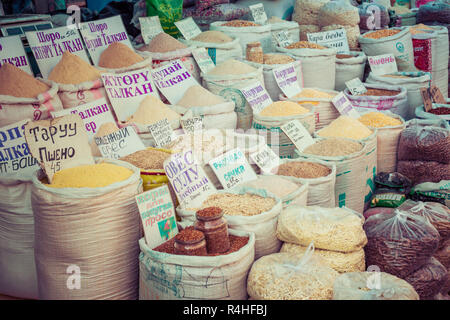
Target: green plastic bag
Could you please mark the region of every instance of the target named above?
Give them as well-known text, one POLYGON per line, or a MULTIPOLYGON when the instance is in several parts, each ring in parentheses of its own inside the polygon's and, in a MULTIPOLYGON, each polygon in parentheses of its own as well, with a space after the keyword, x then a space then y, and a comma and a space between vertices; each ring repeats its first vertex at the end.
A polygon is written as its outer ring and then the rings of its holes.
POLYGON ((147 10, 147 16, 159 16, 162 28, 167 33, 176 38, 180 37, 180 34, 177 28, 173 23, 182 19, 182 10, 183 0, 146 0, 147 10))

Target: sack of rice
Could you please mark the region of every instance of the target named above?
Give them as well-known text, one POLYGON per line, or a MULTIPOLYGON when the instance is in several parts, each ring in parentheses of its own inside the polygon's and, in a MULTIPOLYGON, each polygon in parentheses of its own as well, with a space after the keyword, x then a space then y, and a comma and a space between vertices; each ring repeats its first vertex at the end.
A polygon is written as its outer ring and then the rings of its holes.
POLYGON ((359 78, 362 82, 363 80, 364 74, 367 58, 364 52, 354 51, 344 54, 336 54, 336 70, 335 91, 343 91, 346 87, 345 82, 349 81, 355 78, 359 78))
POLYGON ((274 37, 274 34, 283 30, 287 32, 290 36, 290 37, 293 41, 294 42, 300 41, 299 32, 299 24, 295 21, 290 21, 281 19, 275 16, 272 16, 271 18, 267 20, 267 23, 271 25, 272 40, 273 44, 273 48, 275 48, 277 44, 277 43, 274 37))
POLYGON ((412 286, 407 282, 388 273, 382 272, 353 272, 349 273, 345 273, 338 276, 334 283, 333 294, 333 300, 419 300, 419 296, 412 286))
POLYGON ((258 300, 331 300, 333 295, 333 284, 339 273, 334 270, 330 267, 318 256, 314 255, 314 247, 312 244, 307 250, 304 255, 300 256, 292 253, 277 253, 265 256, 257 260, 253 265, 248 276, 247 287, 248 293, 250 297, 258 300))
POLYGON ((151 68, 152 64, 152 56, 147 56, 143 57, 130 48, 126 45, 120 42, 116 42, 109 45, 102 53, 100 57, 98 66, 100 70, 104 72, 115 73, 121 73, 141 69, 146 67, 151 68))
POLYGON ((292 17, 292 20, 297 22, 301 25, 317 25, 319 17, 319 12, 322 7, 331 0, 296 0, 292 17))
POLYGON ((138 241, 140 237, 140 220, 134 196, 142 192, 142 182, 138 168, 122 161, 104 160, 94 165, 89 165, 62 170, 56 173, 50 185, 40 170, 33 177, 31 200, 35 221, 35 255, 39 295, 39 299, 81 299, 85 300, 98 299, 126 299, 135 300, 138 296, 138 258, 139 252, 138 241), (73 269, 82 273, 80 278, 68 282, 68 273, 73 273, 73 269), (68 290, 66 283, 73 287, 78 290, 68 290))
POLYGON ((342 252, 345 253, 357 251, 363 248, 367 243, 367 238, 363 228, 364 219, 362 215, 348 208, 324 208, 317 206, 309 206, 305 207, 295 206, 289 206, 280 215, 278 219, 277 237, 284 242, 292 243, 304 246, 308 246, 309 243, 314 242, 315 247, 319 249, 342 252))
POLYGON ((50 112, 55 111, 59 111, 63 109, 62 103, 58 95, 58 85, 54 82, 48 80, 36 79, 24 71, 8 63, 4 63, 0 68, 0 127, 6 126, 26 119, 39 120, 43 120, 51 118, 50 112))

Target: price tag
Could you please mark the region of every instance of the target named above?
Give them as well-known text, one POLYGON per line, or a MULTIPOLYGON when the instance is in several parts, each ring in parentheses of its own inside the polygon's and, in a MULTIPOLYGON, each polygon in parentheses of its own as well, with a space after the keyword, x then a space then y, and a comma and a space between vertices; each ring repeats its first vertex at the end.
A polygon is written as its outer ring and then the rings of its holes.
POLYGON ((267 145, 263 145, 265 146, 260 150, 256 152, 249 155, 250 157, 256 164, 264 173, 271 173, 274 168, 278 167, 280 163, 280 159, 278 155, 276 155, 274 151, 267 145))
POLYGON ((186 40, 189 40, 195 37, 201 33, 201 31, 197 24, 195 22, 192 17, 191 17, 178 21, 174 23, 183 36, 186 40))
POLYGON ((47 175, 50 184, 55 173, 61 170, 84 165, 89 165, 94 164, 90 146, 88 142, 88 136, 81 118, 78 115, 72 114, 66 116, 48 120, 44 120, 29 122, 25 125, 24 131, 26 140, 30 151, 34 158, 38 159, 41 166, 47 175))
POLYGON ((294 144, 299 151, 302 151, 310 145, 314 144, 314 140, 304 126, 297 120, 293 120, 280 127, 281 129, 288 137, 294 144))
POLYGON ((160 21, 159 16, 153 16, 151 17, 139 17, 139 20, 141 29, 141 33, 145 44, 149 44, 154 37, 160 33, 164 31, 161 25, 160 21))
POLYGON ((39 168, 37 160, 31 155, 24 135, 24 130, 25 124, 29 121, 28 119, 0 128, 0 177, 10 177, 27 179, 31 178, 33 173, 39 168))
POLYGON ((206 48, 197 48, 193 50, 192 49, 192 54, 202 72, 205 74, 210 70, 215 67, 215 65, 207 51, 206 48))
POLYGON ((259 4, 251 5, 248 7, 250 8, 254 21, 257 23, 263 25, 267 22, 268 19, 264 9, 263 3, 257 3, 259 4))
POLYGON ((245 98, 252 108, 254 113, 257 114, 261 112, 265 108, 273 103, 273 102, 268 93, 262 85, 261 83, 257 82, 241 90, 241 91, 245 98))
POLYGON ((183 96, 187 89, 194 85, 200 85, 195 79, 188 71, 184 65, 181 60, 178 59, 170 63, 160 67, 152 70, 152 74, 153 80, 156 86, 169 101, 173 105, 177 103, 183 96))
POLYGON ((148 246, 152 249, 169 240, 176 236, 178 232, 175 215, 175 211, 171 196, 170 191, 167 185, 160 186, 161 187, 147 191, 135 197, 143 226, 145 239, 148 246))
POLYGON ((345 83, 351 94, 355 96, 363 94, 367 92, 367 88, 365 86, 359 78, 355 78, 346 82, 345 83))
POLYGON ((80 31, 87 49, 95 66, 98 66, 101 53, 111 44, 116 42, 120 42, 128 46, 132 50, 134 50, 127 34, 120 15, 119 15, 108 18, 89 22, 80 23, 80 31))
POLYGON ((12 36, 8 37, 0 37, 0 66, 5 63, 9 63, 21 69, 29 74, 33 75, 28 59, 23 46, 22 41, 20 36, 12 36))
POLYGON ((166 118, 148 126, 149 130, 153 137, 157 146, 159 147, 163 147, 171 142, 175 139, 175 135, 167 118, 166 118))
POLYGON ((352 104, 350 100, 345 96, 343 92, 341 92, 335 96, 332 100, 332 102, 341 115, 345 115, 357 119, 360 117, 359 113, 354 109, 352 104))
POLYGON ((203 119, 200 115, 195 117, 191 117, 183 119, 184 118, 180 119, 180 121, 181 125, 185 133, 193 133, 197 131, 203 130, 203 119))
POLYGON ((345 29, 339 29, 335 30, 328 31, 315 33, 307 33, 308 41, 327 47, 331 48, 335 48, 339 53, 346 52, 350 51, 348 43, 347 35, 345 29))
POLYGON ((440 90, 437 86, 433 84, 430 88, 429 90, 434 103, 441 104, 447 104, 446 100, 442 94, 440 90))
POLYGON ((239 148, 231 150, 220 156, 208 162, 212 169, 221 183, 224 189, 229 189, 234 187, 244 182, 254 180, 258 178, 254 171, 251 167, 247 160, 245 156, 239 148))
POLYGON ((181 152, 174 154, 164 162, 164 169, 169 180, 176 194, 181 208, 195 208, 200 207, 205 200, 211 195, 217 193, 217 190, 211 182, 199 163, 196 159, 192 150, 185 150, 181 152))
POLYGON ((60 60, 63 53, 66 51, 76 55, 85 61, 90 64, 90 61, 85 50, 82 40, 77 29, 70 29, 65 26, 48 30, 25 32, 31 50, 36 60, 43 78, 47 78, 52 70, 60 60))
POLYGON ((290 34, 286 30, 282 30, 273 33, 273 36, 280 47, 286 47, 294 42, 290 34))
POLYGON ((426 112, 429 112, 432 108, 432 100, 431 95, 428 88, 420 88, 420 90, 423 102, 424 102, 424 108, 426 112))
POLYGON ((103 73, 102 78, 107 95, 114 109, 116 115, 119 121, 125 121, 137 111, 142 100, 148 95, 152 95, 160 99, 159 94, 154 84, 150 69, 146 68, 141 69, 123 73, 103 73))
POLYGON ((291 64, 284 65, 278 68, 272 70, 276 81, 279 87, 284 94, 289 98, 290 98, 298 94, 301 90, 300 83, 302 80, 301 65, 297 68, 294 63, 289 63, 291 64))
POLYGON ((372 73, 377 76, 379 76, 387 74, 391 74, 397 72, 398 72, 398 70, 395 58, 393 54, 385 54, 383 55, 368 57, 368 59, 372 73))
POLYGON ((127 126, 117 131, 102 137, 94 137, 94 140, 104 158, 115 159, 119 159, 128 155, 145 149, 146 148, 133 127, 131 126, 127 126))

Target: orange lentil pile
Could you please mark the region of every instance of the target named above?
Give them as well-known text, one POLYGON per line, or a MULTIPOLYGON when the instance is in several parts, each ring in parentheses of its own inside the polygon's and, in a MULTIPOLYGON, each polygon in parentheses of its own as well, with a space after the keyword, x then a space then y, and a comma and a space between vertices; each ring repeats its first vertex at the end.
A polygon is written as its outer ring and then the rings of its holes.
POLYGON ((384 30, 379 30, 372 32, 367 33, 363 35, 363 37, 371 39, 379 39, 392 36, 397 34, 402 31, 401 30, 393 29, 382 29, 384 30))
POLYGON ((286 48, 289 49, 291 49, 308 48, 313 49, 326 49, 326 47, 313 43, 306 41, 298 41, 287 46, 286 48))
POLYGON ((343 59, 354 58, 354 56, 346 54, 337 54, 336 57, 338 59, 343 59))
POLYGON ((250 21, 242 20, 234 20, 227 22, 221 25, 223 26, 236 27, 244 27, 257 26, 261 26, 258 24, 250 21))
POLYGON ((395 96, 399 94, 401 92, 399 91, 394 90, 378 89, 370 89, 368 88, 366 93, 360 95, 363 96, 395 96))

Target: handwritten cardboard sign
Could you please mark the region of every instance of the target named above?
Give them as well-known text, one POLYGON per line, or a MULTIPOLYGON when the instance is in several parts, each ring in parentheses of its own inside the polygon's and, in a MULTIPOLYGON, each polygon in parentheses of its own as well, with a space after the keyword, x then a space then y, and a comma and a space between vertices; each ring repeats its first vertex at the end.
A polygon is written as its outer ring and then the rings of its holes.
POLYGON ((119 15, 108 18, 89 22, 80 23, 80 31, 92 60, 94 65, 98 66, 101 53, 111 44, 116 42, 120 42, 126 45, 131 49, 134 50, 127 34, 120 15, 119 15))
POLYGON ((429 90, 434 103, 441 104, 445 104, 447 103, 446 100, 440 90, 436 85, 432 84, 429 90))
POLYGON ((182 208, 193 208, 200 207, 203 202, 211 195, 217 193, 217 190, 211 182, 199 163, 196 159, 192 150, 185 150, 181 152, 174 154, 164 162, 164 169, 169 180, 176 194, 182 208))
POLYGON ((204 48, 197 48, 193 50, 192 49, 192 54, 202 72, 205 74, 210 70, 215 67, 215 65, 208 53, 208 51, 204 48))
POLYGON ((345 83, 351 94, 355 96, 363 94, 367 92, 367 88, 365 86, 359 78, 355 78, 346 82, 345 83))
POLYGON ((119 121, 125 121, 136 112, 143 99, 148 95, 152 95, 160 99, 159 94, 153 82, 151 72, 149 68, 143 68, 136 70, 119 74, 111 73, 103 73, 102 78, 107 95, 114 109, 116 115, 119 121))
POLYGON ((423 102, 424 102, 424 108, 426 112, 429 112, 432 108, 432 98, 428 88, 420 88, 420 90, 423 102))
POLYGON ((160 21, 159 16, 152 16, 150 17, 139 17, 139 20, 141 29, 141 33, 145 44, 149 44, 154 37, 163 31, 160 21))
POLYGON ((115 159, 119 159, 128 155, 134 153, 138 151, 145 150, 145 146, 132 126, 127 126, 117 131, 102 137, 94 137, 94 140, 104 158, 115 159))
POLYGON ((30 153, 24 134, 24 130, 25 124, 30 120, 26 120, 20 121, 10 125, 0 128, 0 177, 6 177, 10 176, 12 177, 29 179, 32 175, 39 167, 37 161, 30 153))
POLYGON ((270 173, 274 168, 278 167, 280 163, 280 159, 278 155, 267 145, 264 145, 264 147, 256 152, 249 155, 249 156, 264 173, 270 173))
POLYGON ((175 137, 175 135, 167 118, 160 120, 148 126, 149 131, 153 137, 155 141, 157 147, 163 147, 173 141, 175 137))
POLYGON ((85 61, 90 64, 90 61, 87 55, 81 38, 77 29, 70 29, 65 26, 62 27, 39 31, 25 32, 26 36, 32 52, 40 69, 43 78, 47 78, 52 70, 60 60, 64 52, 67 51, 76 55, 85 61))
POLYGON ((339 53, 344 52, 348 52, 350 51, 348 43, 347 35, 345 29, 339 29, 333 30, 323 32, 313 33, 307 33, 308 41, 327 47, 331 48, 335 48, 339 53))
POLYGON ((314 140, 304 126, 297 120, 293 120, 280 127, 281 129, 288 137, 301 152, 310 145, 314 144, 314 140))
MULTIPOLYGON (((273 74, 278 85, 282 92, 289 98, 290 98, 300 93, 301 89, 300 84, 302 80, 298 75, 299 71, 301 72, 301 65, 296 68, 296 63, 290 63, 277 68, 272 70, 273 74)), ((299 60, 298 63, 302 63, 299 60)))
POLYGON ((194 85, 199 85, 195 79, 188 71, 184 65, 178 58, 177 60, 165 65, 158 68, 153 69, 152 72, 153 81, 157 87, 168 100, 172 104, 176 104, 182 97, 188 88, 194 85))
POLYGON ((175 211, 168 185, 161 186, 161 187, 147 191, 135 197, 139 211, 144 231, 144 234, 147 245, 152 249, 176 236, 178 232, 175 215, 175 211))
POLYGON ((8 63, 13 65, 21 69, 29 74, 33 75, 28 59, 23 46, 22 41, 20 36, 12 36, 8 37, 0 37, 0 66, 4 64, 4 63, 8 63))
POLYGON ((368 59, 372 73, 377 76, 379 76, 387 74, 391 74, 397 72, 398 72, 398 70, 395 58, 393 54, 383 54, 385 55, 381 55, 368 57, 368 59))
POLYGON ((174 23, 183 36, 186 40, 189 40, 195 37, 201 33, 201 31, 197 24, 195 22, 192 17, 188 17, 188 18, 181 20, 177 21, 174 23))
POLYGON ((263 3, 257 3, 259 4, 251 5, 249 7, 251 11, 252 15, 252 16, 255 22, 259 24, 264 25, 267 21, 268 20, 267 16, 265 12, 263 3))
POLYGON ((280 47, 286 47, 294 42, 290 34, 290 33, 285 30, 281 30, 273 33, 273 37, 280 47))
POLYGON ((360 117, 359 113, 355 110, 350 100, 341 92, 335 96, 332 100, 332 102, 341 115, 344 115, 349 116, 356 119, 360 117))
POLYGON ((197 131, 203 130, 204 127, 203 122, 203 118, 200 116, 190 116, 186 113, 180 120, 181 125, 185 133, 193 133, 197 131))
POLYGON ((73 114, 49 120, 32 121, 26 124, 24 129, 25 137, 31 153, 39 162, 46 174, 50 183, 52 182, 53 176, 58 171, 78 166, 94 164, 94 160, 91 153, 91 149, 88 142, 88 136, 82 119, 78 115, 73 114))
POLYGON ((240 90, 249 104, 252 108, 254 113, 257 114, 261 112, 265 108, 273 103, 272 99, 261 83, 257 82, 251 85, 244 88, 240 90))

